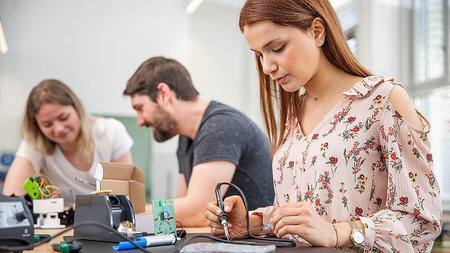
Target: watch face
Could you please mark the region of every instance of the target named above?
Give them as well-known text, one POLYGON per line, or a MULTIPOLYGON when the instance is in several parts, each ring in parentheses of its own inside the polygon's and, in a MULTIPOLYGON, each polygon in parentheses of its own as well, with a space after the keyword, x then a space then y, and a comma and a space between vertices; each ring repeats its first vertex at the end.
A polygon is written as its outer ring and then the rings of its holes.
POLYGON ((355 231, 354 235, 353 233, 353 238, 356 244, 363 244, 364 242, 364 238, 365 240, 363 233, 360 231, 355 231))

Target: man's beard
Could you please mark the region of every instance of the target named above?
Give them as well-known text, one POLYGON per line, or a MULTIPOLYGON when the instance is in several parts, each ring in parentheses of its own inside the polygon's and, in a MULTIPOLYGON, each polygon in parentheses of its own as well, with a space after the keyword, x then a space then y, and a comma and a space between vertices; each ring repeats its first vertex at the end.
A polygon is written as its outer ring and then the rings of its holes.
POLYGON ((171 115, 162 108, 157 108, 160 110, 156 110, 154 119, 156 119, 153 125, 154 127, 153 136, 156 142, 163 142, 171 138, 177 134, 177 124, 175 120, 171 117, 171 115))
POLYGON ((159 129, 155 127, 155 131, 153 132, 153 136, 155 140, 155 141, 159 142, 163 142, 171 138, 176 135, 175 131, 172 131, 175 129, 159 129))

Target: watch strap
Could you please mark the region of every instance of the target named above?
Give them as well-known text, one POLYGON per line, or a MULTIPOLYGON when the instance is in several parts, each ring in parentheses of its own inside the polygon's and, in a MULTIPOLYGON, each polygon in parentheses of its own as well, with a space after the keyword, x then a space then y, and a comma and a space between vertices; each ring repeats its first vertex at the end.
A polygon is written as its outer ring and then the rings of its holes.
POLYGON ((354 246, 358 247, 362 247, 364 244, 364 240, 365 242, 364 238, 362 243, 357 243, 354 238, 354 235, 358 233, 359 235, 359 233, 364 236, 363 230, 361 229, 355 221, 352 221, 347 223, 351 224, 350 225, 352 229, 352 234, 351 232, 350 238, 354 245, 354 246))
POLYGON ((349 222, 351 226, 352 230, 361 230, 361 228, 357 225, 355 221, 350 221, 352 222, 349 222))

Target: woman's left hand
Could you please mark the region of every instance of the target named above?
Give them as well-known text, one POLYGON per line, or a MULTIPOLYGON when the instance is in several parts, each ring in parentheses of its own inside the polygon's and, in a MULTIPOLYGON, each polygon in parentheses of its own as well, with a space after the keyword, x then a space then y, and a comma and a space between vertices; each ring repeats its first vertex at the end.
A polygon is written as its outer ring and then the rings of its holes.
POLYGON ((272 215, 272 224, 274 229, 274 233, 280 238, 288 234, 296 234, 310 243, 315 246, 334 247, 336 243, 336 235, 332 224, 321 217, 309 203, 305 202, 300 202, 298 203, 286 204, 275 211, 272 215))

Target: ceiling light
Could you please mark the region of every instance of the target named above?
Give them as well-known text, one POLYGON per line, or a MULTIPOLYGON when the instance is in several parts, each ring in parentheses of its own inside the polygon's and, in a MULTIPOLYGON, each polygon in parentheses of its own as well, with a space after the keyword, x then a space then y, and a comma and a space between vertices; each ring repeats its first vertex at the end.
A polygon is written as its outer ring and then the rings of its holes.
POLYGON ((334 9, 337 9, 342 6, 349 2, 351 0, 330 0, 331 3, 334 9))
POLYGON ((187 5, 186 10, 186 11, 188 14, 192 14, 201 4, 204 1, 202 0, 191 0, 191 2, 187 5))
POLYGON ((0 53, 2 54, 6 54, 8 51, 8 47, 7 45, 5 36, 3 28, 1 21, 0 19, 0 53))

